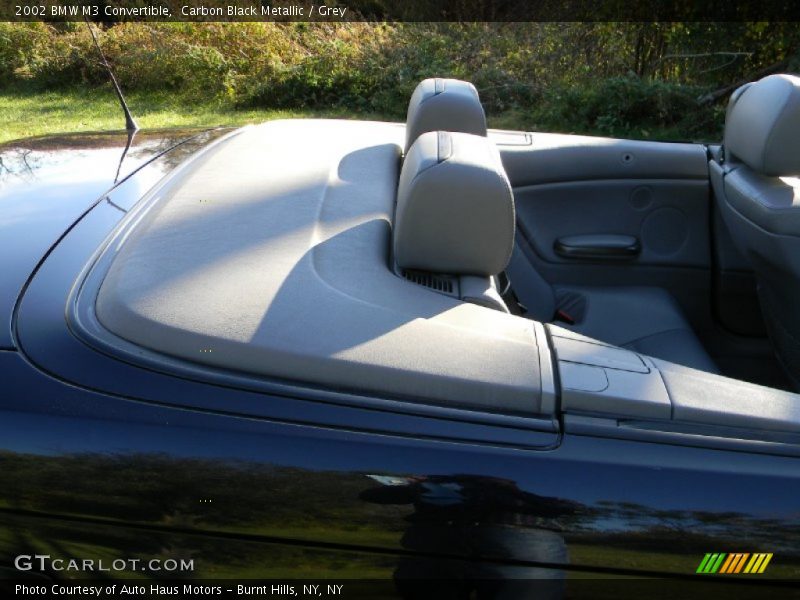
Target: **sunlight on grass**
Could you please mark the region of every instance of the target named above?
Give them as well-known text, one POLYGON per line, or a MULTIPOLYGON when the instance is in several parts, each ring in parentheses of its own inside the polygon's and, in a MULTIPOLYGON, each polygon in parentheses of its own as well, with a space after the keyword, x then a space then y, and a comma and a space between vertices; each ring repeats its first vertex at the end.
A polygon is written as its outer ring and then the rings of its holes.
MULTIPOLYGON (((124 129, 124 117, 116 97, 109 86, 98 88, 78 88, 56 91, 41 91, 23 88, 0 89, 0 143, 28 137, 51 134, 92 131, 111 131, 124 129)), ((144 129, 157 129, 175 127, 198 127, 237 126, 281 118, 343 118, 390 121, 402 120, 395 117, 343 108, 316 110, 237 109, 229 100, 219 99, 204 102, 167 92, 133 92, 128 95, 128 103, 140 127, 144 129)), ((616 130, 611 132, 586 131, 579 128, 565 126, 555 129, 537 122, 530 112, 514 109, 488 116, 489 126, 494 128, 530 131, 550 131, 640 139, 681 140, 681 132, 674 128, 643 131, 616 130)))
MULTIPOLYGON (((0 87, 0 143, 28 137, 51 134, 92 131, 111 131, 124 129, 125 120, 117 99, 110 86, 77 88, 55 91, 45 91, 14 86, 4 89, 0 87)), ((165 91, 161 92, 133 92, 127 95, 128 104, 141 129, 158 129, 174 127, 198 127, 237 126, 281 118, 342 118, 389 121, 401 121, 395 117, 344 108, 315 110, 237 109, 229 99, 201 101, 165 91)), ((488 115, 488 125, 493 128, 530 131, 549 131, 639 139, 668 140, 685 139, 681 132, 673 127, 654 130, 632 130, 624 129, 601 132, 563 124, 555 128, 539 122, 530 111, 512 109, 499 113, 488 115)))
MULTIPOLYGON (((125 121, 116 97, 110 89, 87 88, 62 91, 0 90, 0 143, 21 138, 49 134, 88 131, 124 130, 125 121)), ((388 120, 380 115, 347 113, 344 109, 324 111, 261 110, 257 109, 239 110, 221 102, 198 103, 167 93, 131 93, 127 99, 131 110, 142 130, 175 127, 192 127, 235 126, 281 118, 318 117, 388 120)))

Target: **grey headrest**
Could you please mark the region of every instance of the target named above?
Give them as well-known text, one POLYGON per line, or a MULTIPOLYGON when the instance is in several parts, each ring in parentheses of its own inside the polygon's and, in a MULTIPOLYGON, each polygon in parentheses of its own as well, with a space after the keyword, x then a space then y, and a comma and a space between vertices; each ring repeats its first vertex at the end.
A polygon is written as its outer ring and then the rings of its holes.
POLYGON ((726 118, 725 135, 725 148, 726 156, 740 160, 759 173, 772 176, 788 176, 800 174, 800 78, 789 75, 772 75, 739 89, 732 95, 726 118))
POLYGON ((513 194, 496 147, 488 138, 458 132, 428 132, 420 136, 412 145, 404 162, 400 176, 394 230, 394 252, 396 263, 402 268, 461 275, 496 275, 505 269, 513 249, 515 218, 513 194))
POLYGON ((486 137, 487 128, 485 114, 476 89, 471 83, 454 79, 431 78, 422 81, 416 88, 409 103, 406 124, 406 138, 405 149, 406 153, 417 138, 424 133, 432 131, 448 131, 469 133, 486 137))

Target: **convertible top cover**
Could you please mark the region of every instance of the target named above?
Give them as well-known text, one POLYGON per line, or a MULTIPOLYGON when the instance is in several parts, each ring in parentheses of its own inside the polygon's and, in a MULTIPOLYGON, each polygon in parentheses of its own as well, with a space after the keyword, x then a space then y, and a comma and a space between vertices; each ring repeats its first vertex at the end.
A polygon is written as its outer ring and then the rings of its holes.
POLYGON ((535 414, 541 411, 541 382, 534 322, 443 294, 398 276, 392 260, 392 227, 405 127, 383 123, 292 119, 245 128, 215 144, 174 173, 146 201, 144 212, 132 215, 123 234, 109 247, 115 254, 96 296, 96 318, 113 334, 147 349, 217 369, 231 370, 260 378, 277 378, 316 386, 504 413, 535 414))

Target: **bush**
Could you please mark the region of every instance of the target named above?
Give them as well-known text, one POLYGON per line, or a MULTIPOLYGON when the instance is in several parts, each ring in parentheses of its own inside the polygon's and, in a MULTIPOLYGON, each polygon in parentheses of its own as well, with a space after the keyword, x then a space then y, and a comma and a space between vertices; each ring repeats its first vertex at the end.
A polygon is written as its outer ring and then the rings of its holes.
POLYGON ((533 120, 546 128, 580 132, 595 132, 602 135, 619 136, 648 137, 652 131, 675 132, 675 138, 700 138, 717 135, 721 125, 719 109, 710 106, 698 107, 697 98, 703 93, 704 88, 654 81, 647 81, 634 77, 606 79, 589 86, 556 87, 545 92, 538 107, 533 110, 533 120))
MULTIPOLYGON (((102 46, 124 90, 165 90, 188 102, 225 101, 236 107, 342 109, 380 114, 402 120, 412 88, 423 78, 435 76, 467 79, 476 84, 489 115, 513 115, 515 120, 507 126, 637 137, 718 138, 723 106, 698 107, 696 100, 707 89, 687 82, 701 81, 703 70, 674 62, 652 63, 649 77, 621 76, 632 62, 637 32, 666 39, 698 44, 706 34, 702 27, 684 28, 676 25, 652 27, 639 24, 589 23, 564 24, 550 23, 251 23, 121 23, 96 29, 102 46)), ((106 76, 84 24, 0 23, 0 83, 23 81, 37 86, 108 85, 106 76)), ((773 44, 772 61, 789 43, 773 44)))
POLYGON ((471 80, 480 90, 484 104, 489 111, 500 111, 529 104, 535 87, 530 81, 531 72, 530 53, 525 44, 524 30, 517 24, 502 25, 508 30, 498 37, 497 24, 402 24, 382 25, 352 23, 340 25, 307 26, 295 31, 294 41, 300 51, 270 70, 260 73, 239 88, 238 101, 240 105, 281 108, 339 106, 401 117, 405 114, 408 98, 418 82, 427 77, 453 77, 471 80))
POLYGON ((283 33, 290 42, 290 47, 263 64, 259 70, 251 68, 240 74, 237 87, 237 101, 238 105, 277 108, 313 108, 342 106, 353 109, 386 112, 386 107, 375 101, 386 87, 390 77, 387 73, 388 62, 385 58, 390 51, 391 41, 388 28, 364 23, 349 23, 340 25, 328 24, 313 26, 295 23, 293 27, 284 26, 283 33))
POLYGON ((16 71, 26 62, 26 56, 35 44, 34 38, 42 31, 38 24, 16 24, 5 22, 0 22, 0 82, 7 82, 14 78, 16 71))
POLYGON ((0 23, 0 78, 7 83, 12 80, 32 81, 41 86, 65 84, 72 81, 84 79, 84 73, 90 40, 77 34, 76 24, 64 24, 57 28, 43 23, 0 23))
POLYGON ((192 36, 193 28, 186 29, 166 27, 162 24, 145 25, 136 23, 125 23, 110 28, 103 36, 103 49, 114 68, 115 74, 127 89, 146 90, 179 90, 191 96, 201 93, 213 97, 225 91, 230 69, 226 58, 217 47, 196 42, 192 36))

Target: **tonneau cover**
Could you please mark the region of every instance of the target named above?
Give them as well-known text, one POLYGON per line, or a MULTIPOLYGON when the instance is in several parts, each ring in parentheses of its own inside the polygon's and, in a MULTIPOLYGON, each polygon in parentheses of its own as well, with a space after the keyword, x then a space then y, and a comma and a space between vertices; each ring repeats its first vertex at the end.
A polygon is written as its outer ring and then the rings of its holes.
POLYGON ((256 377, 277 378, 333 388, 477 409, 534 414, 540 410, 539 358, 532 321, 458 300, 398 277, 390 268, 391 226, 405 128, 394 124, 293 119, 247 128, 215 145, 165 185, 144 217, 127 233, 96 296, 96 313, 100 322, 114 334, 149 349, 214 368, 232 369, 256 377))

